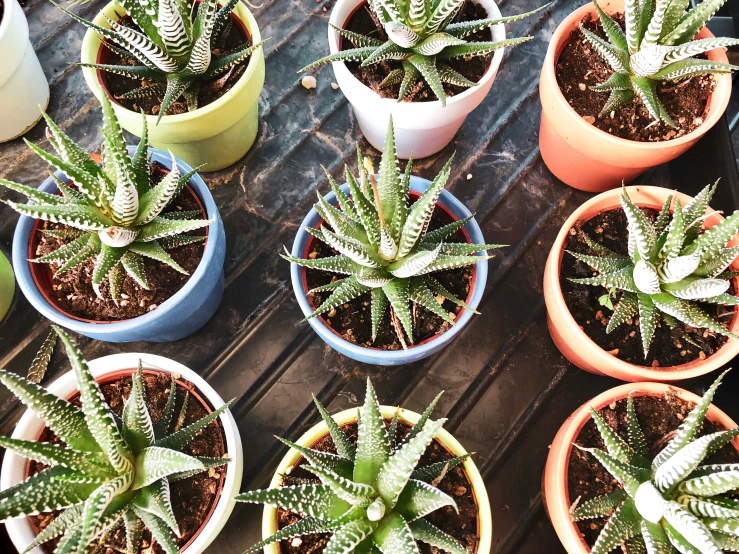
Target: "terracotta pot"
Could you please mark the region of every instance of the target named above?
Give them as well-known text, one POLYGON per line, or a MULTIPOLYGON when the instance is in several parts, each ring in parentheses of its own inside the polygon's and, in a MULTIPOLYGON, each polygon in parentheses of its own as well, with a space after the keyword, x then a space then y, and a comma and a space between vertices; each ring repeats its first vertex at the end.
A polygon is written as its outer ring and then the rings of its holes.
MULTIPOLYGON (((717 85, 707 102, 708 113, 703 124, 683 137, 660 142, 648 143, 627 140, 616 137, 598 129, 579 116, 569 104, 559 88, 556 77, 556 65, 559 56, 569 40, 572 32, 577 30, 581 21, 588 15, 598 18, 592 3, 577 9, 559 25, 551 40, 541 73, 540 88, 542 112, 539 142, 543 160, 555 176, 572 187, 591 192, 601 192, 621 185, 622 181, 629 182, 649 168, 670 161, 686 151, 718 122, 727 107, 731 95, 732 79, 730 74, 716 76, 717 85)), ((602 0, 599 5, 609 14, 623 12, 624 0, 602 0)), ((714 49, 707 54, 708 59, 728 63, 724 49, 714 49)), ((705 27, 697 34, 696 38, 708 38, 714 35, 705 27)))
MULTIPOLYGON (((472 459, 468 458, 462 466, 471 484, 478 511, 478 546, 473 554, 489 554, 491 549, 493 532, 491 510, 484 481, 472 459)), ((291 449, 282 460, 275 472, 270 484, 270 488, 282 486, 282 476, 302 459, 301 453, 291 449)), ((450 433, 443 429, 437 433, 435 440, 454 456, 461 456, 468 453, 450 433)), ((310 447, 328 434, 328 427, 322 422, 309 429, 296 443, 305 447, 310 447)), ((278 531, 277 509, 270 506, 265 506, 262 524, 262 533, 264 540, 278 531)), ((357 422, 358 408, 345 410, 332 417, 340 426, 357 422)), ((420 414, 400 408, 399 419, 411 425, 417 423, 420 418, 420 414)), ((388 420, 392 418, 398 408, 389 406, 381 406, 382 416, 388 420)), ((279 546, 273 544, 264 548, 264 554, 280 554, 279 546)))
MULTIPOLYGON (((547 310, 550 335, 562 354, 578 367, 592 373, 608 375, 626 381, 674 381, 696 377, 713 371, 732 361, 739 353, 739 340, 731 339, 717 352, 703 360, 698 359, 678 366, 655 369, 626 362, 608 353, 593 342, 576 322, 566 305, 560 285, 560 268, 570 230, 580 222, 585 222, 605 211, 620 208, 619 189, 597 195, 577 209, 564 224, 556 238, 545 265, 544 280, 544 294, 547 310)), ((629 196, 638 206, 659 209, 670 194, 676 194, 683 206, 691 200, 690 196, 658 187, 648 187, 632 186, 627 188, 629 196)), ((705 219, 705 228, 709 228, 725 219, 717 213, 705 219)), ((739 319, 736 312, 729 326, 730 332, 739 333, 739 319)), ((729 246, 739 245, 739 235, 730 240, 729 246)), ((733 262, 732 269, 739 270, 739 263, 733 262)))
MULTIPOLYGON (((235 504, 233 498, 240 488, 243 468, 243 455, 238 427, 230 411, 225 411, 218 420, 222 427, 226 453, 231 459, 208 518, 192 538, 179 552, 187 554, 201 554, 215 538, 225 524, 235 504)), ((191 390, 191 396, 202 403, 208 412, 223 406, 224 402, 215 390, 196 373, 183 365, 164 357, 141 353, 128 353, 107 356, 88 362, 92 374, 98 382, 108 382, 132 375, 140 358, 146 372, 176 373, 182 379, 177 382, 191 390)), ((3 490, 20 482, 27 476, 28 464, 26 459, 12 452, 5 452, 0 475, 0 489, 3 490)), ((37 531, 28 518, 21 517, 5 522, 6 528, 13 543, 20 553, 36 537, 37 531)), ((24 413, 14 431, 12 438, 38 440, 45 427, 45 423, 29 410, 24 413)), ((79 394, 74 372, 69 371, 47 387, 48 391, 62 398, 71 399, 79 394)), ((41 547, 37 547, 29 554, 43 554, 41 547)))
MULTIPOLYGON (((583 405, 568 418, 559 430, 550 448, 543 476, 542 495, 544 505, 550 520, 563 546, 569 554, 588 554, 590 550, 578 528, 571 518, 570 509, 572 501, 569 497, 568 486, 568 467, 573 445, 584 426, 591 418, 589 411, 591 406, 597 411, 614 402, 626 398, 631 393, 635 396, 660 396, 671 390, 678 398, 693 403, 698 403, 701 398, 691 392, 664 384, 654 383, 641 383, 637 385, 626 384, 610 389, 583 405)), ((737 428, 737 424, 719 409, 711 404, 706 415, 706 419, 727 429, 737 428)), ((739 437, 731 443, 739 452, 739 437)))

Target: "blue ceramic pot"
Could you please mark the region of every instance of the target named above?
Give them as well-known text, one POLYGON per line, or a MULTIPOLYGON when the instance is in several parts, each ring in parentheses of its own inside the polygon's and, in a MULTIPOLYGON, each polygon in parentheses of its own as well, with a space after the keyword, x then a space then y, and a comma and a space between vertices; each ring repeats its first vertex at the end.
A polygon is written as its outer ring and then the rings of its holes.
MULTIPOLYGON (((87 337, 109 342, 130 342, 143 340, 157 342, 166 342, 181 339, 197 331, 213 316, 221 301, 224 289, 224 274, 223 269, 226 246, 224 228, 218 209, 206 184, 199 175, 195 174, 188 183, 199 198, 209 218, 215 220, 208 228, 208 237, 203 257, 198 267, 182 289, 151 312, 129 320, 106 322, 93 322, 83 321, 64 313, 46 299, 36 284, 28 261, 29 241, 37 220, 21 215, 14 235, 12 257, 19 286, 30 303, 43 315, 55 323, 87 337)), ((171 168, 171 158, 163 151, 151 149, 152 159, 166 168, 171 168)), ((43 191, 57 193, 57 188, 52 179, 48 177, 39 188, 43 191)), ((177 165, 182 175, 189 172, 192 168, 177 158, 177 165)), ((57 171, 56 175, 65 181, 70 182, 62 172, 57 171)))
MULTIPOLYGON (((436 353, 445 347, 469 322, 475 314, 467 310, 463 310, 458 317, 455 325, 445 332, 414 346, 409 346, 408 350, 398 350, 392 351, 363 347, 346 340, 330 328, 320 315, 307 321, 320 337, 333 348, 343 354, 357 361, 379 365, 401 365, 417 361, 436 353)), ((292 252, 293 257, 306 258, 311 237, 305 227, 315 228, 322 219, 316 210, 312 209, 302 223, 293 245, 292 252)), ((291 278, 294 291, 301 309, 306 317, 314 311, 306 296, 305 269, 295 264, 291 264, 291 278)), ((467 302, 472 308, 477 308, 481 300, 487 279, 488 267, 487 260, 483 259, 475 265, 475 272, 470 293, 467 302)), ((471 215, 468 209, 450 193, 443 189, 437 203, 457 219, 462 219, 471 215)), ((479 226, 474 218, 464 226, 471 243, 483 244, 484 240, 479 226)), ((427 179, 411 176, 410 189, 418 193, 423 193, 431 183, 427 179)), ((338 205, 335 196, 332 192, 324 197, 331 205, 338 205)), ((349 193, 348 185, 344 184, 341 188, 345 193, 349 193)))

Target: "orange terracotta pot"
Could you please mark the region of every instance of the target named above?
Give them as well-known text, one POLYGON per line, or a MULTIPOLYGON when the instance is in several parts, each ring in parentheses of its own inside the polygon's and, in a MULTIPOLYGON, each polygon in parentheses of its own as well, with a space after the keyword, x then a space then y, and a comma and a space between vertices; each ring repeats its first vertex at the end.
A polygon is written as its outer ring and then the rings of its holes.
MULTIPOLYGON (((641 383, 637 385, 625 384, 606 391, 582 406, 569 417, 559 430, 551 445, 544 472, 542 486, 542 497, 547 514, 563 546, 569 554, 588 554, 590 550, 578 528, 570 516, 570 507, 574 499, 570 499, 568 489, 568 468, 573 445, 582 429, 590 419, 589 406, 597 411, 614 402, 626 398, 630 392, 635 396, 661 396, 671 390, 678 398, 693 403, 699 402, 700 397, 686 390, 659 383, 641 383)), ((736 428, 737 424, 722 411, 711 404, 706 415, 707 420, 728 429, 736 428)), ((739 452, 739 437, 731 443, 739 452)))
MULTIPOLYGON (((561 353, 578 367, 592 373, 606 375, 630 382, 651 381, 675 381, 696 377, 713 371, 732 361, 739 353, 739 340, 731 339, 717 352, 703 360, 698 359, 678 366, 655 369, 626 362, 608 353, 591 340, 577 323, 567 307, 560 285, 560 268, 570 230, 580 222, 586 222, 602 212, 620 207, 620 190, 612 190, 596 196, 578 208, 563 225, 552 247, 545 266, 544 279, 544 294, 547 310, 550 335, 561 353)), ((630 197, 638 206, 659 209, 670 194, 676 194, 684 206, 691 200, 689 196, 659 187, 629 186, 627 190, 630 197)), ((704 228, 710 228, 724 219, 720 214, 713 214, 705 220, 704 228)), ((739 318, 735 312, 729 327, 730 331, 739 335, 739 318)), ((729 246, 739 246, 739 234, 729 242, 729 246)), ((734 262, 730 269, 739 271, 739 263, 734 262)))
MULTIPOLYGON (((559 55, 582 20, 589 14, 598 18, 592 3, 575 11, 560 24, 551 39, 541 73, 540 86, 542 113, 539 140, 542 157, 547 166, 556 177, 572 187, 591 192, 602 192, 621 185, 622 181, 629 182, 649 168, 670 161, 686 151, 719 121, 727 106, 731 95, 732 80, 729 74, 716 76, 717 86, 708 100, 708 113, 703 124, 689 134, 676 139, 653 143, 638 142, 618 138, 598 129, 581 118, 569 104, 558 86, 555 70, 559 55)), ((599 5, 609 14, 623 12, 624 0, 602 0, 599 5)), ((728 63, 725 49, 716 49, 706 54, 710 60, 728 63)), ((707 38, 715 36, 704 27, 695 38, 707 38)))

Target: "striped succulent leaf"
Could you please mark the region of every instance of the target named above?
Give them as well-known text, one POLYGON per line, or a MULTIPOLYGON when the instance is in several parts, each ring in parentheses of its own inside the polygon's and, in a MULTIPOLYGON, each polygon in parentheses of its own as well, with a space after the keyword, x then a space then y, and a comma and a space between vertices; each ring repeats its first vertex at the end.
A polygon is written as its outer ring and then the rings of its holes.
POLYGON ((395 436, 399 425, 398 411, 390 424, 390 434, 372 384, 368 379, 365 400, 357 415, 358 437, 355 445, 346 433, 332 418, 320 402, 315 401, 339 454, 331 455, 280 439, 302 455, 305 461, 302 467, 317 476, 321 483, 307 483, 247 492, 237 497, 238 502, 263 503, 292 511, 302 516, 297 522, 282 529, 246 551, 255 552, 266 545, 289 538, 318 533, 332 533, 322 552, 326 553, 373 552, 391 552, 395 554, 413 554, 418 552, 417 540, 435 546, 453 554, 463 554, 467 552, 463 544, 424 520, 427 515, 447 507, 456 508, 455 501, 432 484, 442 479, 450 469, 464 462, 466 455, 431 466, 417 468, 421 457, 442 427, 445 420, 431 421, 432 411, 439 398, 435 399, 407 434, 396 444, 395 436), (328 466, 341 467, 342 474, 328 466))
MULTIPOLYGON (((165 446, 158 445, 147 401, 141 363, 132 377, 131 395, 124 402, 123 414, 121 418, 111 410, 79 350, 64 330, 54 326, 54 334, 61 339, 75 374, 80 392, 81 409, 55 396, 34 383, 8 372, 0 372, 0 381, 43 420, 63 443, 42 442, 0 438, 0 447, 51 467, 0 493, 0 519, 61 510, 45 530, 36 537, 28 549, 59 537, 57 552, 84 552, 108 530, 124 521, 129 551, 138 553, 144 526, 148 527, 154 537, 168 554, 178 553, 174 538, 179 532, 171 504, 168 478, 176 479, 228 463, 226 458, 204 459, 187 456, 181 450, 194 436, 193 432, 169 434, 168 425, 156 427, 165 446)), ((201 429, 214 418, 208 416, 189 425, 187 429, 201 429)), ((169 411, 174 411, 174 399, 169 411)), ((40 356, 47 355, 43 348, 40 356)))
POLYGON ((609 333, 638 312, 640 317, 640 330, 646 358, 659 319, 674 318, 689 326, 706 329, 722 335, 733 336, 723 324, 700 308, 699 303, 739 305, 739 298, 728 293, 732 276, 725 272, 739 254, 739 248, 726 245, 739 230, 739 211, 706 231, 702 227, 702 222, 709 210, 708 203, 715 190, 715 185, 708 185, 684 209, 678 199, 673 206, 672 196, 665 201, 656 220, 652 222, 639 207, 632 202, 625 187, 621 195, 621 204, 628 221, 630 258, 619 257, 588 237, 583 237, 592 253, 567 251, 574 257, 584 262, 599 273, 595 276, 571 280, 578 283, 622 291, 620 301, 611 317, 606 329, 609 333))
MULTIPOLYGON (((429 276, 435 272, 474 265, 487 257, 479 254, 501 245, 448 242, 450 238, 468 222, 470 218, 451 223, 434 230, 428 229, 440 195, 451 174, 451 158, 425 192, 411 205, 409 193, 410 165, 401 176, 395 146, 394 129, 390 121, 379 172, 376 177, 370 160, 358 154, 361 173, 360 184, 347 168, 346 173, 350 195, 345 194, 329 175, 329 180, 339 206, 333 206, 320 196, 315 208, 325 222, 318 229, 306 229, 314 237, 338 252, 338 256, 302 259, 286 254, 282 258, 301 266, 349 276, 332 282, 310 292, 331 292, 308 318, 324 314, 369 292, 371 297, 371 317, 373 341, 381 323, 388 313, 399 342, 405 347, 413 342, 413 317, 410 307, 411 303, 429 311, 452 325, 455 319, 441 305, 445 299, 465 309, 471 309, 429 276)), ((144 228, 136 240, 143 241, 147 235, 144 228)), ((629 263, 617 261, 619 267, 629 263)))
POLYGON ((573 522, 602 516, 609 518, 591 551, 605 554, 621 543, 637 540, 644 544, 640 552, 652 553, 693 552, 720 554, 725 546, 733 544, 727 537, 739 536, 739 502, 730 496, 739 486, 739 466, 735 464, 702 465, 704 461, 739 435, 739 428, 697 437, 697 432, 703 425, 708 408, 722 378, 723 373, 714 383, 678 429, 668 446, 652 460, 645 459, 644 468, 638 468, 618 460, 616 456, 624 454, 624 443, 650 458, 637 417, 632 396, 627 399, 627 437, 623 437, 610 427, 597 412, 590 413, 610 453, 592 449, 587 449, 623 486, 616 491, 587 501, 572 511, 573 522))
POLYGON ((397 101, 403 101, 420 82, 425 81, 443 106, 447 103, 444 83, 467 88, 478 84, 450 68, 447 64, 437 63, 437 59, 465 58, 483 56, 500 49, 522 43, 534 37, 528 37, 491 42, 466 42, 465 37, 481 30, 528 17, 546 8, 549 4, 527 13, 511 16, 453 23, 465 0, 376 0, 368 2, 368 6, 382 26, 379 30, 383 40, 331 26, 337 34, 351 42, 354 48, 346 49, 317 60, 301 69, 305 71, 334 62, 361 61, 364 66, 386 61, 394 67, 381 84, 380 89, 400 84, 397 101))

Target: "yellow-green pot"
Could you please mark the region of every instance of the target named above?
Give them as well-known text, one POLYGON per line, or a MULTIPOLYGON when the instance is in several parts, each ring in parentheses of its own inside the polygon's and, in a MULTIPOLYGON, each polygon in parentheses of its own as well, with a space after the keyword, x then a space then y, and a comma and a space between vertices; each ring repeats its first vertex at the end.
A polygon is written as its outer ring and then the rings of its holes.
MULTIPOLYGON (((150 143, 154 148, 173 151, 174 155, 193 167, 206 164, 202 171, 214 171, 231 165, 243 157, 255 141, 258 129, 258 99, 264 84, 265 68, 263 48, 259 48, 251 55, 246 69, 237 83, 225 94, 217 100, 192 112, 164 116, 157 126, 155 116, 147 116, 150 143)), ((113 106, 122 127, 136 136, 141 136, 143 127, 141 114, 127 109, 114 101, 113 106)), ((95 31, 88 29, 83 40, 81 58, 82 63, 97 63, 102 39, 95 31)), ((254 43, 262 40, 256 21, 251 13, 243 3, 239 2, 233 12, 245 25, 254 43)), ((94 24, 109 28, 104 16, 117 20, 119 15, 125 14, 125 10, 114 2, 110 2, 94 19, 94 24)), ((104 93, 98 70, 85 67, 82 72, 89 87, 99 100, 104 93)))
MULTIPOLYGON (((472 554, 489 554, 491 549, 493 531, 491 511, 488 497, 484 482, 474 462, 469 458, 463 463, 463 468, 472 486, 473 493, 478 510, 478 528, 479 540, 477 550, 472 554)), ((270 489, 282 485, 282 475, 286 474, 302 457, 300 453, 294 450, 290 450, 280 463, 270 484, 270 489)), ((328 434, 328 427, 322 422, 309 429, 296 443, 300 446, 309 447, 328 434)), ((265 539, 278 531, 277 509, 266 505, 263 513, 262 534, 265 539)), ((455 456, 461 456, 468 453, 450 433, 442 429, 436 436, 436 440, 455 456)), ((357 422, 357 408, 343 411, 332 417, 340 426, 357 422)), ((399 413, 399 419, 413 426, 420 418, 420 414, 400 408, 399 413)), ((381 406, 382 416, 387 419, 391 419, 398 408, 387 406, 381 406)), ((264 554, 279 554, 279 549, 277 543, 264 547, 264 554)))
POLYGON ((9 309, 13 300, 15 289, 15 280, 12 267, 4 253, 0 251, 0 321, 2 321, 9 309))

